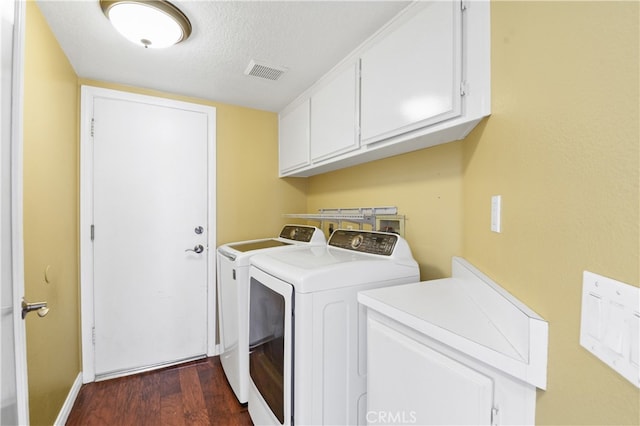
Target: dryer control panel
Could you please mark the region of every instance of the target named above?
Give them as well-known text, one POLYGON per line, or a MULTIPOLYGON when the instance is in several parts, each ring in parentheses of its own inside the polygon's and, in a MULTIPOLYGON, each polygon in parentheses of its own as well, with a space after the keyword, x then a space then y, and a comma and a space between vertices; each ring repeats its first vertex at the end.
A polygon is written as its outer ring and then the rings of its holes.
POLYGON ((370 231, 342 230, 334 231, 329 240, 328 245, 331 246, 355 251, 365 253, 388 256, 392 255, 395 246, 399 236, 393 234, 370 231))
POLYGON ((313 235, 317 228, 312 226, 296 225, 285 225, 280 233, 279 237, 290 240, 304 242, 311 242, 313 235))

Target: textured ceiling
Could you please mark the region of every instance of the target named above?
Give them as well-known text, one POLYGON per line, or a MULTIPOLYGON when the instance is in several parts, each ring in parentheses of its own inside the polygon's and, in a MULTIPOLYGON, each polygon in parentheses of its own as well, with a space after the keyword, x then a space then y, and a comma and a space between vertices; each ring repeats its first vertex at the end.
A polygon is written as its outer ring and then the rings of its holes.
POLYGON ((79 77, 136 86, 270 111, 279 111, 401 10, 410 3, 401 1, 171 1, 189 17, 194 31, 187 41, 165 50, 145 49, 127 41, 115 31, 101 11, 98 0, 37 0, 38 5, 75 71, 79 77), (252 59, 289 70, 278 80, 273 81, 245 75, 244 71, 252 59))

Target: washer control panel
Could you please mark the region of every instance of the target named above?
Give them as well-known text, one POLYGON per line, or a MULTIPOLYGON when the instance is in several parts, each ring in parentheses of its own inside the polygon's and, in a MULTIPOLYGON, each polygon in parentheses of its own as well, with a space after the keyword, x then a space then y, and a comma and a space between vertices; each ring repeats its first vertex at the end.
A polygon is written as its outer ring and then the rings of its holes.
POLYGON ((335 230, 330 238, 328 244, 330 246, 351 250, 364 253, 391 256, 399 236, 393 234, 370 231, 342 230, 335 230))
POLYGON ((283 227, 283 228, 279 236, 281 238, 287 239, 295 241, 306 242, 311 242, 314 232, 316 228, 312 226, 294 225, 287 225, 283 227))

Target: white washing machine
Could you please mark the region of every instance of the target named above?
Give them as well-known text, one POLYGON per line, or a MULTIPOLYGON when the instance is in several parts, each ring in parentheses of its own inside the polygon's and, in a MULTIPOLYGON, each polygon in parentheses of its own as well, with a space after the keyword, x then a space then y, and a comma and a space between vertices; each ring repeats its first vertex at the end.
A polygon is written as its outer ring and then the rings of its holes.
POLYGON ((270 252, 251 257, 250 280, 250 356, 249 413, 254 423, 262 425, 366 424, 366 323, 365 310, 356 302, 359 291, 419 281, 419 268, 406 241, 398 235, 387 233, 345 230, 335 230, 325 247, 310 247, 286 253, 270 252))
POLYGON ((249 378, 248 363, 248 298, 250 257, 258 253, 276 251, 289 251, 310 246, 326 246, 326 240, 322 231, 316 227, 299 225, 285 225, 277 238, 261 239, 230 243, 218 247, 217 254, 217 278, 220 345, 221 350, 220 357, 222 366, 228 381, 240 403, 247 403, 249 378))

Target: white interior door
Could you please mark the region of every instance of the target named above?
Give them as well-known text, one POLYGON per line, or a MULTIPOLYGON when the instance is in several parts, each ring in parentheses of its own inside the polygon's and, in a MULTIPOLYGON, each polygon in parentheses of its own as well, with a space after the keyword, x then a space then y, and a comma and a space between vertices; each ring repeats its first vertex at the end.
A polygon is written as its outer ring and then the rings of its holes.
POLYGON ((93 139, 93 318, 94 365, 96 377, 116 376, 207 355, 209 333, 208 302, 211 295, 210 276, 215 276, 208 249, 211 240, 209 226, 216 218, 209 211, 209 175, 211 123, 209 114, 205 111, 184 107, 190 104, 155 103, 155 98, 125 99, 109 97, 94 97, 92 129, 93 139))
POLYGON ((0 295, 0 425, 29 424, 28 390, 26 358, 26 329, 20 315, 21 302, 24 295, 22 229, 22 107, 22 84, 24 49, 24 36, 25 6, 23 2, 4 1, 0 3, 0 94, 0 295))

